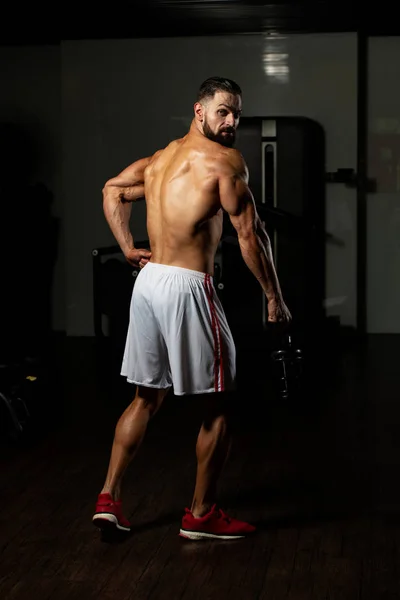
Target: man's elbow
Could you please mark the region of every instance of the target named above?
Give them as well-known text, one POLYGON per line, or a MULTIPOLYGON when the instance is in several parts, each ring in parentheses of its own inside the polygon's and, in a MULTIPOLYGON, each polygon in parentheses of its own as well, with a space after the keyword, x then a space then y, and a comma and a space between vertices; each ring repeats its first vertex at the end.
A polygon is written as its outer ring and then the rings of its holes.
POLYGON ((262 244, 260 239, 257 233, 254 229, 249 229, 247 230, 241 230, 238 234, 238 240, 241 251, 243 254, 250 255, 259 254, 262 250, 262 244))
POLYGON ((103 185, 102 190, 102 192, 103 204, 109 196, 110 188, 110 186, 108 182, 107 182, 103 185))
POLYGON ((260 221, 257 226, 257 234, 262 243, 266 248, 270 248, 271 244, 269 236, 262 222, 260 221))
POLYGON ((117 187, 113 184, 113 180, 111 178, 104 183, 102 190, 102 193, 103 197, 106 195, 113 193, 117 190, 117 187))
POLYGON ((119 196, 116 192, 115 188, 106 184, 102 190, 102 206, 104 215, 108 218, 109 215, 114 213, 116 207, 120 202, 119 196))
POLYGON ((103 186, 102 191, 103 202, 114 202, 119 201, 121 200, 123 195, 121 192, 120 188, 107 182, 105 182, 107 183, 103 186))
POLYGON ((108 203, 110 199, 110 191, 109 186, 106 185, 108 184, 105 184, 102 189, 102 197, 103 207, 105 208, 108 203))
POLYGON ((257 229, 255 224, 247 225, 241 225, 236 227, 238 237, 239 241, 246 245, 251 245, 258 242, 258 236, 257 229))

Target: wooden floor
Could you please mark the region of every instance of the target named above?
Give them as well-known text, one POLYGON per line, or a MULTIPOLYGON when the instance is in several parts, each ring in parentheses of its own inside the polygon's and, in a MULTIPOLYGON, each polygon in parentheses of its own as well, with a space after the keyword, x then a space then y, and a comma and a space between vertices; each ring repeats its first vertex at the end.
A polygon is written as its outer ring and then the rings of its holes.
POLYGON ((308 394, 297 400, 278 401, 260 372, 250 378, 254 356, 242 367, 240 396, 236 405, 235 442, 220 486, 220 504, 227 511, 258 526, 258 534, 248 540, 190 542, 177 536, 183 510, 191 501, 195 471, 194 447, 202 409, 195 398, 169 398, 151 425, 141 451, 127 473, 123 493, 126 516, 134 522, 134 533, 125 539, 103 540, 91 522, 94 504, 105 475, 115 422, 129 399, 132 388, 109 377, 99 365, 91 340, 70 340, 65 349, 56 351, 47 419, 40 433, 26 441, 2 446, 0 532, 0 599, 5 600, 157 600, 227 599, 232 600, 390 600, 400 598, 400 338, 375 335, 363 346, 343 347, 334 376, 323 374, 308 383, 308 394))

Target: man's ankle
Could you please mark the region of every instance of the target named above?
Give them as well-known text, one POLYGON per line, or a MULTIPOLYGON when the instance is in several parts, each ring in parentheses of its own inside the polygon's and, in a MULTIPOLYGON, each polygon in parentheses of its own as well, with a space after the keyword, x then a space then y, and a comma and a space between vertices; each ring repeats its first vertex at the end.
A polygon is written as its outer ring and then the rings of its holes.
POLYGON ((206 504, 196 505, 192 506, 191 511, 192 514, 194 518, 201 518, 205 516, 205 515, 209 513, 212 507, 212 506, 211 502, 210 504, 206 504))
POLYGON ((113 501, 115 501, 119 500, 119 495, 116 494, 116 492, 106 487, 101 490, 100 494, 106 494, 110 495, 113 501))

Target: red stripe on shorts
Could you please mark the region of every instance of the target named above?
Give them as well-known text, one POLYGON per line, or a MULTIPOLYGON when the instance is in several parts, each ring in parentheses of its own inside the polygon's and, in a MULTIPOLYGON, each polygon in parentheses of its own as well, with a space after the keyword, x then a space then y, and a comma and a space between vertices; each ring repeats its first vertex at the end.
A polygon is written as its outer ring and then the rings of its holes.
POLYGON ((222 351, 221 334, 219 322, 213 298, 214 291, 211 282, 210 275, 206 273, 205 280, 205 290, 209 305, 211 316, 211 320, 212 332, 214 340, 214 383, 215 391, 224 391, 224 381, 223 360, 222 351))

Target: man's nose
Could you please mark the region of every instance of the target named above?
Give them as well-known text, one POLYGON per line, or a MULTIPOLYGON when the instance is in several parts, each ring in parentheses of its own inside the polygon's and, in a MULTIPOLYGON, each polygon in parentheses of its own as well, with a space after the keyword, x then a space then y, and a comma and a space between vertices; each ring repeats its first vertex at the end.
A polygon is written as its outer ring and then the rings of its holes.
POLYGON ((225 120, 225 122, 226 126, 230 127, 234 127, 235 125, 235 119, 233 114, 228 114, 225 120))

